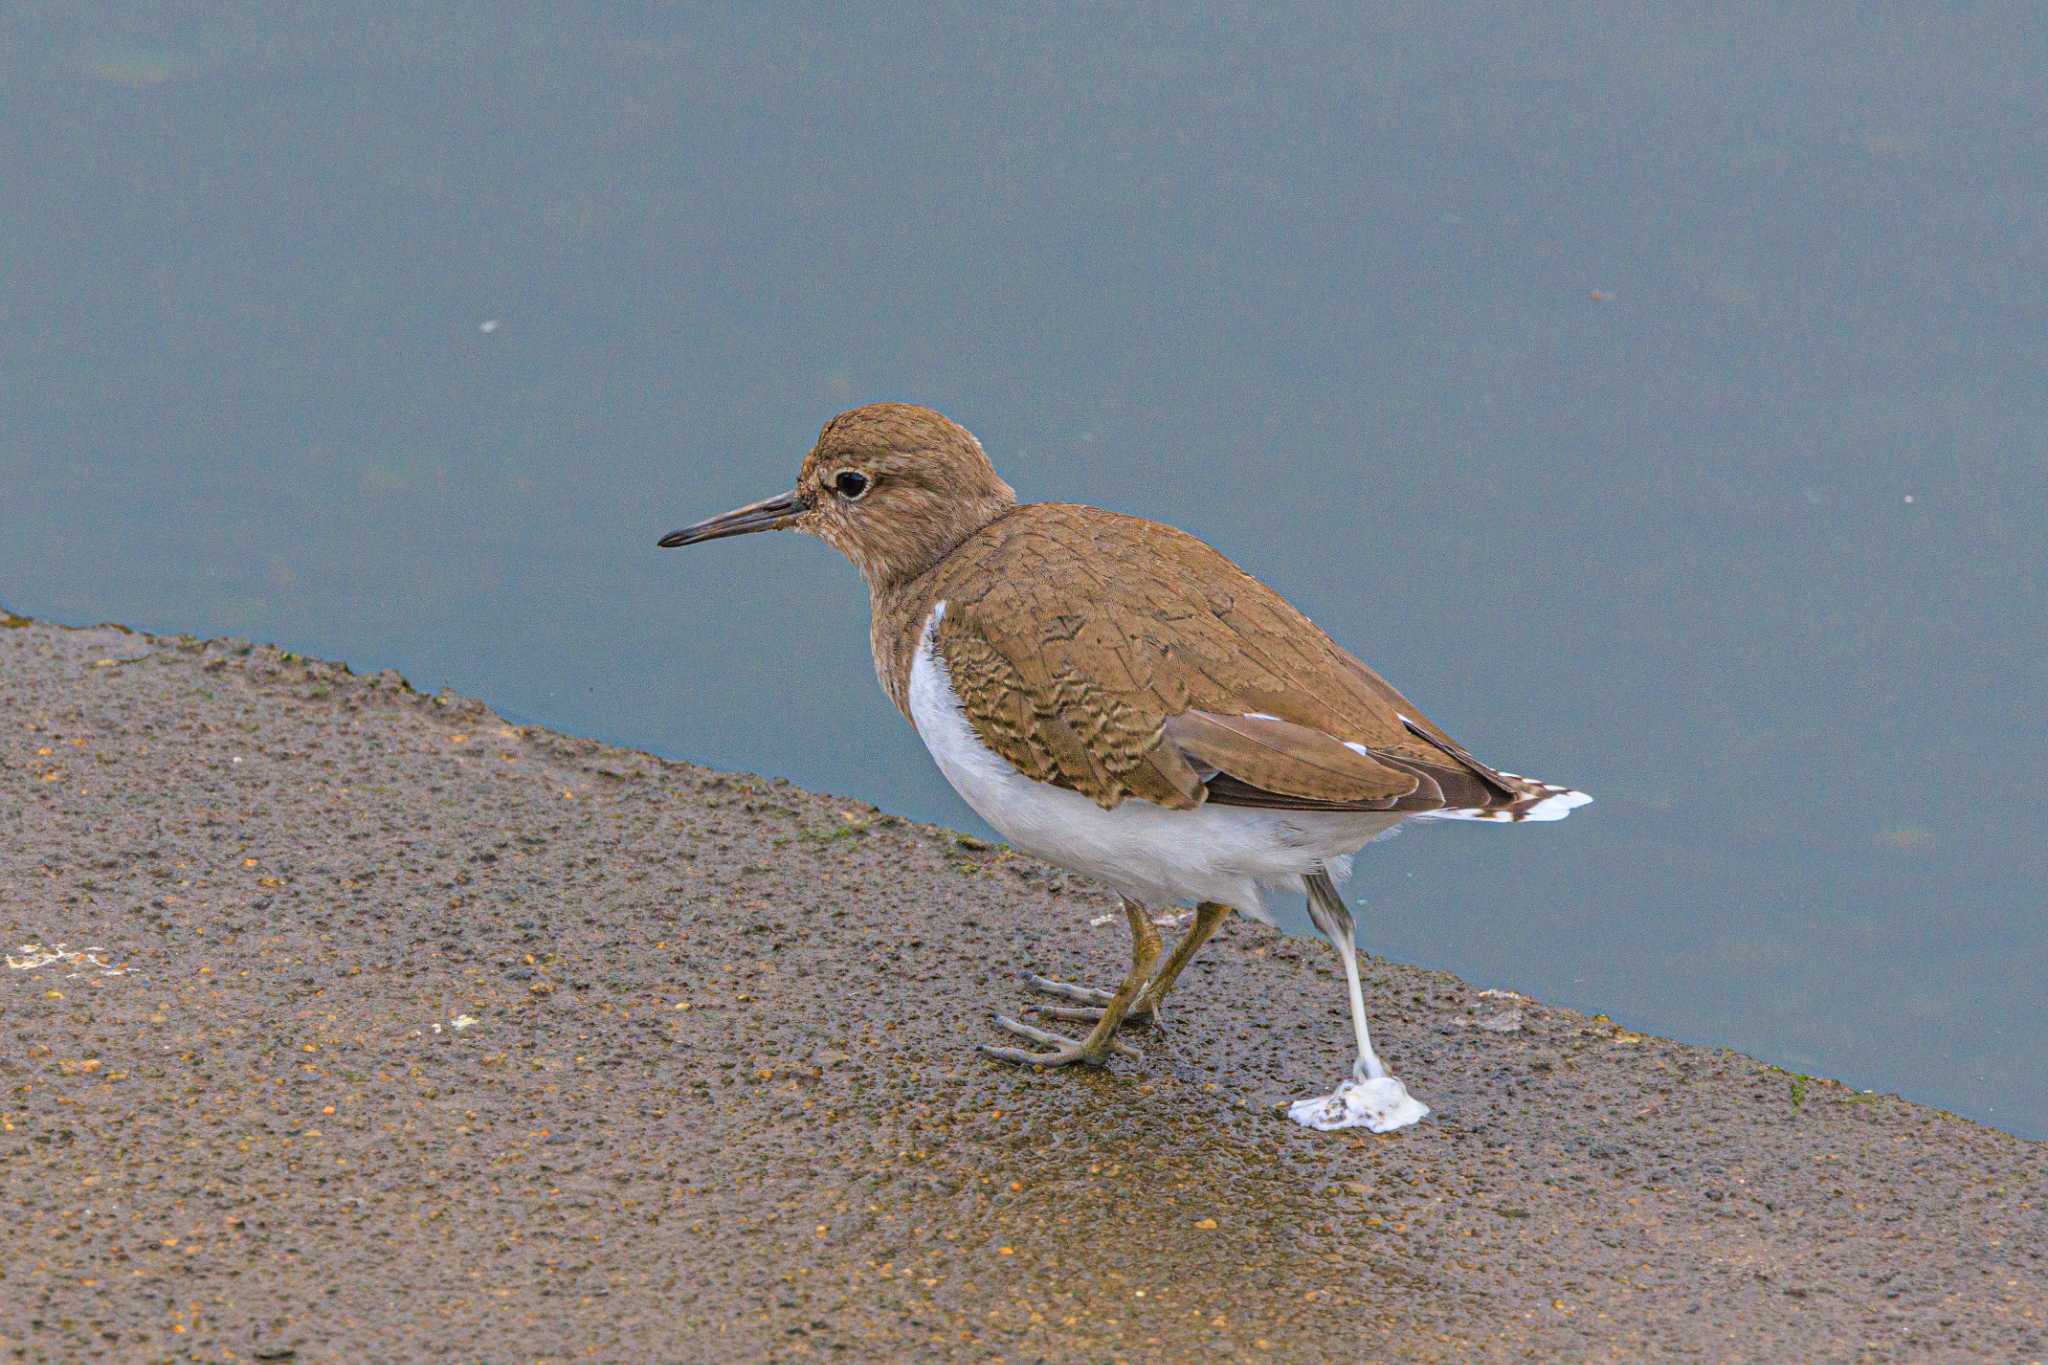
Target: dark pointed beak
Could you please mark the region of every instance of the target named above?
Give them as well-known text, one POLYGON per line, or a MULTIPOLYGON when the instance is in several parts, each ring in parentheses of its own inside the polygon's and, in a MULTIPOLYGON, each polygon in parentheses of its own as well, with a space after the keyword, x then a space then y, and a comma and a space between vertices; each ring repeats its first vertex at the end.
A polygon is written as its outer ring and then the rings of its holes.
POLYGON ((661 548, 674 548, 759 531, 788 528, 810 505, 809 501, 796 491, 792 490, 733 510, 663 536, 658 543, 661 548))

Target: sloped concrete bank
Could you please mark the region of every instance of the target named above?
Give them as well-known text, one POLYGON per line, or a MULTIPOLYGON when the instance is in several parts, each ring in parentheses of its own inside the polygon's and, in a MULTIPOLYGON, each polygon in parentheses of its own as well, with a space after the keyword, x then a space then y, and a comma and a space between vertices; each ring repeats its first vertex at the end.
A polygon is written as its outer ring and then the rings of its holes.
POLYGON ((1107 894, 1024 859, 848 802, 507 724, 480 705, 248 645, 10 622, 0 633, 0 1137, 9 1237, 0 1261, 0 1343, 25 1359, 753 1359, 757 1358, 1178 1359, 1200 1352, 1307 1359, 2038 1359, 2048 1348, 2048 1148, 1917 1105, 1793 1078, 1747 1058, 1628 1033, 1597 1017, 1477 992, 1449 975, 1370 960, 1376 1036, 1437 1115, 1398 1135, 1315 1134, 1274 1108, 1343 1074, 1348 1034, 1334 954, 1236 923, 1196 962, 1164 1036, 1135 1032, 1147 1056, 1107 1073, 1025 1073, 977 1058, 989 1008, 1020 1006, 1019 969, 1109 981, 1124 964, 1124 929, 1107 894))

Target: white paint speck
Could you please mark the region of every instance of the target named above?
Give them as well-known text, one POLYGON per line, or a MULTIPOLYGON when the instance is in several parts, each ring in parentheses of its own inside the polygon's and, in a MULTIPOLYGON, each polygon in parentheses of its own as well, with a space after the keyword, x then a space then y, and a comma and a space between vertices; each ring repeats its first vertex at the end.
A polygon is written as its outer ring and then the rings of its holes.
POLYGON ((116 977, 130 974, 134 969, 124 964, 113 964, 103 956, 107 951, 104 947, 94 946, 73 949, 61 941, 49 947, 33 941, 20 946, 18 954, 6 954, 6 965, 13 970, 33 971, 54 964, 63 964, 74 969, 64 974, 69 979, 91 976, 116 977))
POLYGON ((478 324, 478 331, 482 334, 488 335, 495 332, 500 325, 498 319, 488 319, 478 324))
MULTIPOLYGON (((1194 916, 1194 911, 1160 912, 1151 917, 1152 924, 1159 928, 1176 928, 1192 920, 1194 916)), ((1089 927, 1100 927, 1122 920, 1124 916, 1113 913, 1104 913, 1091 917, 1088 921, 1089 927)))

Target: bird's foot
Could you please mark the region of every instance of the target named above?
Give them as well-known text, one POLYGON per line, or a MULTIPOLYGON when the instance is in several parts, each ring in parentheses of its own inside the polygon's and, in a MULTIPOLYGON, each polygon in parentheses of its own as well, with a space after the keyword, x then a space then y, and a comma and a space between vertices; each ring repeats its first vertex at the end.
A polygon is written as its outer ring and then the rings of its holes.
POLYGON ((978 1045, 978 1050, 993 1058, 1024 1065, 1053 1067, 1079 1063, 1097 1066, 1106 1065, 1108 1052, 1114 1051, 1136 1060, 1143 1056, 1137 1049, 1113 1037, 1106 1038, 1091 1049, 1093 1039, 1077 1041, 1004 1015, 996 1015, 993 1020, 1001 1029, 1046 1047, 1046 1051, 1034 1051, 1021 1048, 978 1045))
MULTIPOLYGON (((1049 1005, 1032 1005, 1031 1012, 1050 1018, 1091 1023, 1098 1022, 1115 996, 1115 992, 1060 981, 1026 972, 1024 978, 1027 984, 1039 992, 1080 1003, 1073 1006, 1049 1005)), ((1163 1029, 1165 1022, 1160 1009, 1160 997, 1148 986, 1133 1003, 1123 1022, 1147 1022, 1163 1029)))

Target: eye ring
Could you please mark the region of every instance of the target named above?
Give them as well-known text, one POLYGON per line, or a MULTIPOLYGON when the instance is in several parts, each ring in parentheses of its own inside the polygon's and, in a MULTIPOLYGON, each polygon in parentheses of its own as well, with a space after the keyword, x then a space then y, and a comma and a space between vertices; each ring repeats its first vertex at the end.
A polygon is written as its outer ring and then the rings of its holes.
POLYGON ((841 497, 848 501, 857 501, 869 492, 873 482, 869 476, 857 470, 842 470, 832 479, 832 489, 841 497))

